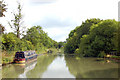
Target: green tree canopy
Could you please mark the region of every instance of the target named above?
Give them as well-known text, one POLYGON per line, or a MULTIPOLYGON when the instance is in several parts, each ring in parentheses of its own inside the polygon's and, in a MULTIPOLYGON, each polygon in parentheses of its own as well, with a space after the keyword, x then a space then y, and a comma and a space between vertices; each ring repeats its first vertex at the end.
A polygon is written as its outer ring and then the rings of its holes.
POLYGON ((116 50, 116 47, 114 43, 115 38, 114 36, 116 35, 118 24, 118 22, 114 20, 105 20, 101 22, 95 25, 94 25, 91 27, 89 35, 85 36, 85 35, 81 38, 81 42, 79 46, 79 50, 78 48, 76 52, 85 56, 93 56, 95 57, 99 55, 101 53, 99 52, 105 51, 103 52, 108 53, 114 50, 116 50))
POLYGON ((24 35, 23 39, 25 39, 31 42, 32 42, 33 45, 37 47, 35 48, 44 47, 48 47, 49 48, 54 46, 54 42, 56 42, 50 38, 50 37, 47 35, 48 34, 43 31, 41 26, 34 26, 29 29, 28 30, 26 35, 24 35))
POLYGON ((77 48, 79 48, 79 45, 81 41, 81 37, 84 35, 89 34, 90 30, 89 32, 91 26, 95 24, 97 24, 102 21, 102 20, 94 18, 92 19, 88 19, 84 22, 83 22, 81 26, 77 26, 75 29, 70 32, 69 37, 67 40, 67 42, 65 46, 65 48, 64 48, 66 53, 74 53, 77 48))

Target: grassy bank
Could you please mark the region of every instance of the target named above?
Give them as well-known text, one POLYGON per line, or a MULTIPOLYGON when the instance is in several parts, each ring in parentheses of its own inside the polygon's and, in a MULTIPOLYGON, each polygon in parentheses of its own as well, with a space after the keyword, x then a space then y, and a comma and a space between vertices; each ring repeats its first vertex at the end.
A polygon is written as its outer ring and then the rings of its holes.
POLYGON ((49 49, 45 49, 36 51, 36 54, 40 55, 38 54, 49 53, 47 52, 51 50, 52 52, 52 54, 56 54, 59 50, 60 49, 52 48, 47 48, 49 49))
POLYGON ((7 64, 13 62, 13 59, 16 51, 3 51, 2 54, 2 64, 7 64))
MULTIPOLYGON (((18 52, 16 51, 3 51, 2 54, 2 62, 1 60, 2 65, 9 64, 7 63, 12 63, 14 58, 15 52, 18 52)), ((45 49, 36 51, 36 54, 40 55, 39 54, 47 53, 48 50, 51 50, 52 52, 52 54, 56 54, 58 51, 58 49, 54 48, 48 48, 50 49, 45 49)))
POLYGON ((46 53, 46 49, 42 49, 44 50, 37 50, 36 53, 37 54, 39 55, 40 54, 46 53))
POLYGON ((59 51, 59 49, 54 48, 50 48, 47 50, 51 50, 53 55, 57 54, 59 51))

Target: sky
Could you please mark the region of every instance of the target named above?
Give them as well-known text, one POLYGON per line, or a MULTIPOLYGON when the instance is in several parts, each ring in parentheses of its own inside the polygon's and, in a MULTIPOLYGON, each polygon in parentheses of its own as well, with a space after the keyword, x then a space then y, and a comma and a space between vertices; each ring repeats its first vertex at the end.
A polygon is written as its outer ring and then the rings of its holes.
POLYGON ((68 33, 69 35, 70 31, 76 28, 76 26, 80 26, 82 22, 83 22, 87 19, 93 18, 108 19, 114 19, 118 21, 118 3, 120 0, 4 0, 7 5, 7 12, 5 12, 5 14, 6 16, 1 18, 0 21, 0 22, 4 27, 5 25, 6 31, 4 32, 12 32, 12 31, 8 25, 7 22, 13 19, 13 16, 11 12, 16 12, 17 8, 17 1, 21 2, 22 6, 22 12, 24 17, 23 18, 24 24, 22 25, 26 27, 27 28, 25 29, 30 28, 33 26, 35 26, 40 25, 43 29, 48 35, 49 36, 54 40, 58 41, 65 41, 67 37, 68 39, 68 33))

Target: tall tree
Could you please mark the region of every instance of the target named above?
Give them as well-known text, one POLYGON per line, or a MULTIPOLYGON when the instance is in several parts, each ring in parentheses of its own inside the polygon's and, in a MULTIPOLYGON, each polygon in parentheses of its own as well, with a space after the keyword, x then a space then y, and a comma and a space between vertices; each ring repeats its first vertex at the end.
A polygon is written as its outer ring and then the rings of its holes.
POLYGON ((3 33, 5 29, 3 25, 1 23, 0 26, 0 34, 2 34, 3 33))
POLYGON ((10 26, 14 31, 17 35, 18 38, 20 38, 20 35, 25 31, 22 29, 26 28, 22 26, 23 21, 22 20, 23 17, 22 12, 22 7, 20 3, 18 1, 17 13, 13 13, 14 17, 13 21, 12 19, 10 24, 10 22, 7 23, 10 25, 10 26), (11 25, 11 23, 12 23, 12 24, 11 25))
POLYGON ((79 46, 79 49, 75 51, 77 52, 77 53, 81 55, 82 54, 84 56, 88 56, 86 57, 91 56, 92 56, 96 57, 100 55, 100 53, 105 52, 106 54, 112 52, 110 51, 114 51, 117 50, 116 46, 117 45, 113 43, 116 41, 117 42, 116 38, 115 38, 117 30, 117 21, 113 20, 106 20, 102 21, 102 22, 92 26, 90 29, 90 33, 87 35, 83 35, 82 39, 81 37, 81 42, 79 46))
POLYGON ((90 19, 87 19, 84 23, 83 21, 81 26, 77 26, 75 29, 70 32, 69 37, 67 40, 67 42, 64 48, 65 52, 68 53, 74 53, 77 48, 79 48, 79 45, 81 41, 82 36, 85 35, 89 34, 90 27, 93 25, 97 24, 102 21, 102 20, 94 18, 90 19))
MULTIPOLYGON (((1 1, 0 2, 0 17, 6 16, 2 13, 5 12, 7 10, 6 5, 3 0, 1 1)), ((4 27, 1 23, 0 25, 0 34, 3 33, 5 28, 4 27)))
POLYGON ((117 51, 119 54, 120 56, 120 22, 118 22, 118 26, 117 37, 117 41, 115 42, 119 42, 117 44, 117 51))
POLYGON ((54 44, 53 43, 54 41, 47 35, 48 34, 43 31, 41 26, 35 26, 31 27, 29 30, 28 28, 27 34, 23 36, 23 39, 27 40, 31 42, 32 42, 32 43, 35 47, 37 49, 44 48, 42 47, 47 47, 48 48, 53 47, 54 44))
POLYGON ((6 5, 3 0, 1 1, 0 2, 0 17, 6 16, 2 13, 5 12, 7 8, 6 9, 6 5))

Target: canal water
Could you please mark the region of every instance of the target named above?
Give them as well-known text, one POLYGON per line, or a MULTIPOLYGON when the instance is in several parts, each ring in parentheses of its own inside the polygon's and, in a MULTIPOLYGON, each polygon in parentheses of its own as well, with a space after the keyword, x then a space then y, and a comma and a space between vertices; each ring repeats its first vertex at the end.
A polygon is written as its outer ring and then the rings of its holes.
POLYGON ((2 78, 118 78, 118 64, 113 62, 99 61, 96 60, 96 58, 79 58, 75 56, 71 56, 57 55, 43 55, 38 57, 37 61, 34 61, 30 63, 24 64, 13 64, 7 65, 3 67, 2 68, 2 78))

